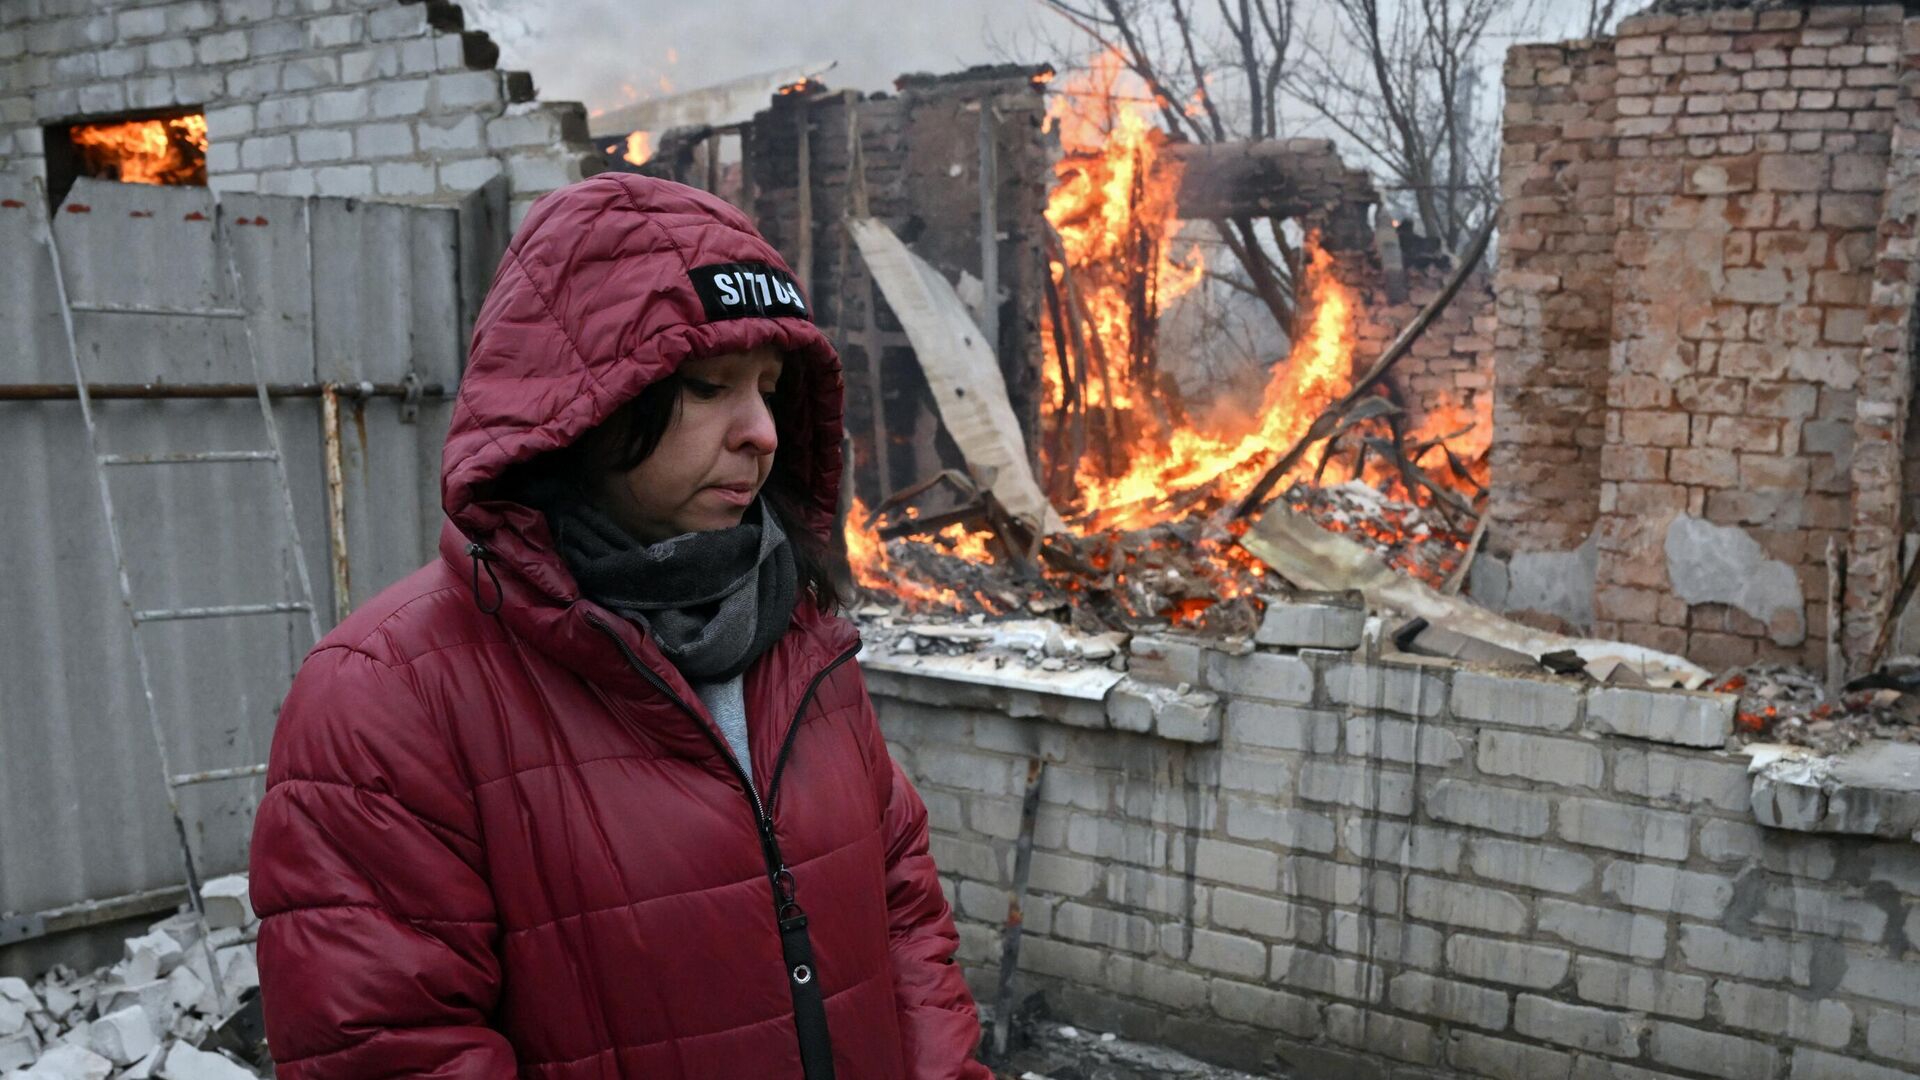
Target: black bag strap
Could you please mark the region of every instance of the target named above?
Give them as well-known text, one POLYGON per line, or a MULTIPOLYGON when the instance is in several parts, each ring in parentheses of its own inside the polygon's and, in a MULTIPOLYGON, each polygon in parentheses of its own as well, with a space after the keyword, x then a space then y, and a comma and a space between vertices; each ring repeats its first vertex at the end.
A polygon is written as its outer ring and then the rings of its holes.
POLYGON ((790 902, 783 908, 779 923, 783 952, 793 1002, 804 1080, 834 1080, 833 1054, 818 971, 814 963, 806 915, 790 902))

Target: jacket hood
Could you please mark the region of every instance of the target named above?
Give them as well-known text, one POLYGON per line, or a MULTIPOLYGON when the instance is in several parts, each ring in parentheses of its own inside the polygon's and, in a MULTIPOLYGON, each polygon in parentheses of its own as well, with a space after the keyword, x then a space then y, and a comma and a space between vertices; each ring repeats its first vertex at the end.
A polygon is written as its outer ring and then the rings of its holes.
POLYGON ((572 582, 548 547, 543 515, 489 491, 508 467, 570 444, 687 359, 770 345, 801 366, 795 406, 779 419, 780 451, 811 483, 805 521, 789 523, 828 538, 835 518, 842 463, 842 383, 837 352, 810 319, 811 303, 801 295, 784 260, 736 208, 696 188, 634 174, 604 173, 553 192, 534 205, 500 262, 475 326, 443 453, 442 506, 455 527, 549 595, 565 596, 572 582))

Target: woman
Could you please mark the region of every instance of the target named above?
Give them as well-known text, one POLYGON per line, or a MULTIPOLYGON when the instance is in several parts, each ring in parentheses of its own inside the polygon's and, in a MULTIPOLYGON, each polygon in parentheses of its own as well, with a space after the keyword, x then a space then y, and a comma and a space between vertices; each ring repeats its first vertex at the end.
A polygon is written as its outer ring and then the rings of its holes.
POLYGON ((854 628, 835 616, 830 553, 840 471, 842 391, 838 361, 777 254, 732 207, 686 186, 607 173, 540 200, 505 255, 480 315, 444 454, 441 557, 354 612, 307 657, 282 710, 253 841, 252 878, 267 1029, 282 1080, 345 1078, 988 1078, 971 1057, 978 1017, 953 955, 957 937, 928 852, 925 806, 887 754, 857 664, 854 628))

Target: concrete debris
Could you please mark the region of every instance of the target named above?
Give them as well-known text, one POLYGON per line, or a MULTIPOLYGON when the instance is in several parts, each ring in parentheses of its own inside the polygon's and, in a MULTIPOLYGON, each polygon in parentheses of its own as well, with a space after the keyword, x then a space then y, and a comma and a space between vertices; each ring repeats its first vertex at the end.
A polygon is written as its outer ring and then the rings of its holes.
POLYGON ((954 624, 906 620, 889 609, 873 604, 854 611, 870 654, 912 656, 981 656, 994 658, 1002 667, 1010 663, 1046 672, 1075 672, 1090 669, 1125 670, 1123 651, 1128 636, 1119 632, 1086 633, 1047 619, 1016 619, 988 622, 982 614, 954 624))
POLYGON ((223 1056, 195 1048, 225 1017, 215 997, 209 951, 221 969, 227 1014, 238 1008, 243 994, 259 985, 254 940, 258 931, 243 874, 206 881, 202 889, 212 930, 203 941, 196 916, 185 910, 160 921, 124 943, 123 959, 107 968, 83 975, 58 965, 33 984, 17 978, 0 978, 0 1080, 254 1080, 256 1072, 223 1056))
POLYGON ((1712 685, 1715 690, 1739 694, 1735 723, 1736 738, 1743 741, 1783 743, 1808 749, 1820 755, 1836 755, 1874 739, 1906 743, 1920 742, 1920 658, 1899 657, 1874 675, 1855 680, 1836 698, 1829 698, 1821 677, 1805 669, 1774 664, 1756 664, 1726 672, 1712 685))

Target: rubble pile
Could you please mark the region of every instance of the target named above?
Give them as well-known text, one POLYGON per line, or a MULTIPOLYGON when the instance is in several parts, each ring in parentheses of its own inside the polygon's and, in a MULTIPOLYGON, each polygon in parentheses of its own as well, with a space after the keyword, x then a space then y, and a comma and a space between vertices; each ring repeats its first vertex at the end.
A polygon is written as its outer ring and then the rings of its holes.
POLYGON ((1893 659, 1877 673, 1853 681, 1835 698, 1830 698, 1819 677, 1802 668, 1760 663, 1729 671, 1713 683, 1711 689, 1739 695, 1735 719, 1736 739, 1746 742, 1773 742, 1805 747, 1825 757, 1839 754, 1869 740, 1920 742, 1920 656, 1893 659))
POLYGON ((32 985, 19 978, 0 978, 0 1080, 256 1080, 257 1072, 201 1045, 259 984, 254 941, 257 929, 244 874, 210 880, 203 885, 208 937, 202 940, 199 921, 187 910, 153 924, 146 934, 126 940, 124 959, 110 967, 82 975, 60 965, 32 985), (220 964, 225 1009, 215 994, 208 953, 220 964))
MULTIPOLYGON (((1257 595, 1281 587, 1270 569, 1235 542, 1240 523, 1222 526, 1220 517, 1196 514, 1144 528, 1060 532, 1046 537, 1033 557, 1011 550, 988 534, 950 527, 938 533, 884 542, 887 578, 882 589, 867 580, 869 598, 898 614, 1031 615, 1057 619, 1085 633, 1181 628, 1220 637, 1251 636, 1263 609, 1257 595)), ((1366 483, 1350 481, 1324 488, 1299 483, 1284 495, 1285 502, 1330 532, 1348 535, 1396 570, 1437 586, 1444 582, 1462 560, 1472 533, 1459 531, 1435 508, 1394 500, 1366 483)))

